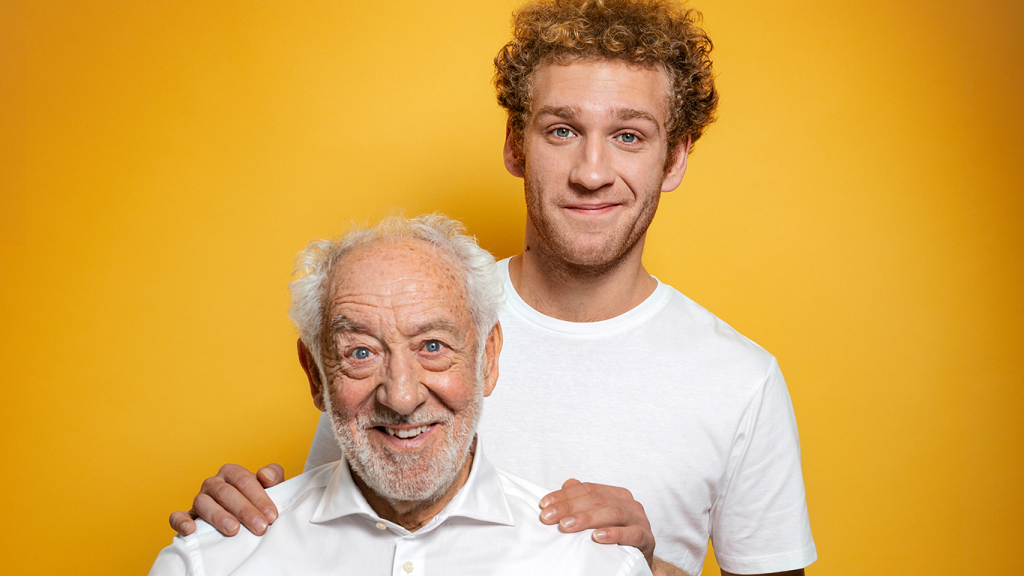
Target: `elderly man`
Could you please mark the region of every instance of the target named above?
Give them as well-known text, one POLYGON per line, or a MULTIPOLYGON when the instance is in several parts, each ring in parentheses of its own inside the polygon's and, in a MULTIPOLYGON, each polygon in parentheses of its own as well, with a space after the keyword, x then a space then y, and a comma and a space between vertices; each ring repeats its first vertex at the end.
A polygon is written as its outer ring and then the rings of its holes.
MULTIPOLYGON (((524 252, 499 264, 509 296, 500 318, 507 339, 501 388, 488 403, 489 418, 483 424, 495 461, 540 484, 553 485, 577 477, 543 500, 541 518, 568 531, 596 528, 595 540, 639 547, 659 574, 700 573, 711 537, 723 574, 801 573, 817 557, 805 499, 796 422, 788 391, 777 362, 771 355, 682 294, 650 275, 641 261, 647 233, 662 194, 680 186, 692 146, 712 120, 718 99, 710 58, 711 42, 698 24, 698 15, 668 0, 532 0, 515 15, 513 37, 495 58, 498 100, 508 113, 504 161, 509 173, 524 180, 527 217, 524 252)), ((190 513, 172 513, 171 526, 185 534, 193 528, 190 516, 201 515, 232 534, 240 524, 261 533, 276 513, 261 491, 284 475, 278 467, 263 468, 255 475, 231 465, 205 484, 190 513)), ((307 466, 340 457, 323 418, 307 466)))
POLYGON ((263 536, 224 537, 208 524, 162 551, 150 575, 291 574, 407 574, 606 575, 651 574, 643 557, 635 548, 601 546, 583 534, 564 534, 538 520, 538 501, 547 491, 490 465, 475 435, 484 397, 490 395, 497 381, 502 335, 497 319, 503 289, 492 257, 461 232, 458 224, 437 215, 409 220, 390 218, 375 228, 352 233, 339 240, 314 242, 301 256, 298 277, 293 283, 290 315, 300 330, 299 360, 307 376, 315 406, 326 414, 345 458, 303 474, 270 490, 280 517, 263 536))

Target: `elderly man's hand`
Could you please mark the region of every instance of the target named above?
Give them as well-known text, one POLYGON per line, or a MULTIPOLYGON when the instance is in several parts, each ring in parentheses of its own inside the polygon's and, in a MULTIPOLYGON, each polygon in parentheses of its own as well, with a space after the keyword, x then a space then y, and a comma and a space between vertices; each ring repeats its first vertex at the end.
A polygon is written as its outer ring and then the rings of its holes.
POLYGON ((259 469, 255 475, 239 465, 227 464, 222 467, 217 475, 206 479, 202 484, 200 492, 194 500, 192 509, 187 512, 177 511, 171 514, 169 521, 172 528, 183 536, 191 534, 196 528, 194 518, 202 518, 227 537, 237 534, 240 519, 249 531, 257 535, 263 534, 269 525, 276 520, 278 513, 275 505, 264 489, 280 483, 284 478, 283 468, 277 464, 271 464, 259 469))
POLYGON ((562 489, 547 495, 541 501, 541 520, 546 524, 558 523, 564 532, 576 532, 587 529, 595 529, 593 540, 605 544, 617 544, 636 547, 643 553, 649 565, 653 566, 655 542, 653 534, 643 506, 633 498, 632 494, 625 488, 583 482, 571 478, 563 484, 562 489))

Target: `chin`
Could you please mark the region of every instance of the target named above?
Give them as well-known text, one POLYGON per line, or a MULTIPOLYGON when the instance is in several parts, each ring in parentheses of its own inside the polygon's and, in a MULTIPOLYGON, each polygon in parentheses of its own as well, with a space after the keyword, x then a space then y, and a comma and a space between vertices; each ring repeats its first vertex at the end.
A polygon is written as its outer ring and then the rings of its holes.
POLYGON ((359 416, 348 420, 335 413, 329 396, 325 394, 325 401, 335 437, 352 470, 375 494, 392 503, 405 503, 414 502, 428 504, 436 501, 445 495, 459 476, 469 456, 480 415, 483 396, 482 388, 478 388, 470 403, 462 412, 446 420, 435 432, 440 434, 420 450, 413 452, 397 452, 371 441, 367 432, 373 418, 359 416))
POLYGON ((374 454, 362 457, 354 456, 350 460, 353 469, 374 492, 389 502, 403 502, 433 503, 442 497, 454 483, 469 454, 468 449, 458 458, 459 454, 446 454, 423 458, 374 454))

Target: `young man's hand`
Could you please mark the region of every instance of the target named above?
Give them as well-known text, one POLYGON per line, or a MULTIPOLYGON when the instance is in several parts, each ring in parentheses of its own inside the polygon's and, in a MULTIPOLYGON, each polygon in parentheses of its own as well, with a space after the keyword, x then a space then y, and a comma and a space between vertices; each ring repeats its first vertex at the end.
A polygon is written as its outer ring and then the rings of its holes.
POLYGON ((277 464, 270 464, 258 470, 255 475, 239 465, 225 464, 216 476, 206 479, 202 484, 200 492, 194 500, 192 509, 187 512, 177 511, 171 514, 169 520, 171 527, 181 535, 186 536, 194 532, 196 525, 193 519, 202 518, 226 536, 234 536, 239 528, 239 520, 253 534, 262 535, 277 518, 278 510, 264 489, 280 483, 284 478, 283 468, 277 464))
POLYGON ((546 524, 558 524, 564 532, 576 532, 587 529, 595 529, 593 540, 605 544, 617 544, 636 547, 643 553, 649 565, 654 569, 654 556, 655 540, 643 506, 633 498, 632 494, 625 488, 583 482, 571 478, 563 484, 562 489, 547 495, 541 501, 541 520, 546 524))

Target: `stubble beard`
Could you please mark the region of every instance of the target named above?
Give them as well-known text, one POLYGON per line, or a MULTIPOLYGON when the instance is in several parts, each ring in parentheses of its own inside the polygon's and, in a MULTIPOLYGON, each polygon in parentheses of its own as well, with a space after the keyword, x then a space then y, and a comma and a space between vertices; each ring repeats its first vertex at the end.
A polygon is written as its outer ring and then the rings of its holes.
POLYGON ((449 410, 442 408, 420 410, 408 415, 399 414, 386 407, 378 406, 371 414, 359 414, 349 421, 335 411, 328 392, 323 394, 326 411, 329 417, 334 435, 353 472, 375 493, 391 503, 409 503, 430 504, 441 498, 456 480, 469 454, 482 410, 483 390, 476 384, 474 394, 458 416, 449 410), (422 422, 434 422, 439 423, 431 433, 443 433, 448 435, 447 441, 440 444, 433 442, 435 449, 428 454, 408 454, 391 452, 386 449, 374 449, 369 440, 368 431, 376 426, 412 424, 422 422))
POLYGON ((596 249, 587 249, 578 245, 572 231, 558 225, 557 220, 545 218, 540 186, 527 169, 524 180, 524 186, 528 217, 541 240, 539 246, 528 246, 528 249, 536 249, 539 257, 547 261, 553 273, 564 274, 577 279, 584 279, 600 277, 619 266, 629 255, 646 232, 654 218, 660 199, 660 190, 653 190, 646 194, 643 207, 628 229, 615 228, 602 231, 603 241, 596 249))

